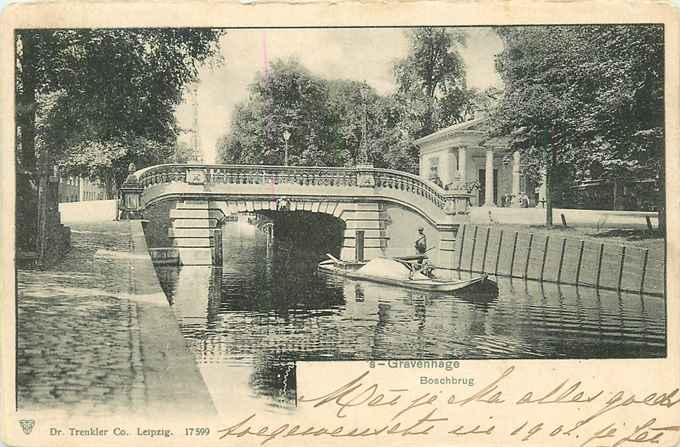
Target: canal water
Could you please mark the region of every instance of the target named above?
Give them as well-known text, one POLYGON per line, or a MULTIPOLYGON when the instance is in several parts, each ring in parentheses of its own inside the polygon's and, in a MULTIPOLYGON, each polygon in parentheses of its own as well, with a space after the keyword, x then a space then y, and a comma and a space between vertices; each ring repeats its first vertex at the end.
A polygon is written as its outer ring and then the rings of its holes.
POLYGON ((174 308, 183 333, 219 409, 220 402, 247 401, 265 411, 290 408, 294 399, 295 369, 292 362, 303 360, 426 359, 633 358, 665 357, 665 303, 663 298, 628 294, 520 280, 499 279, 499 295, 494 299, 481 300, 471 297, 422 292, 329 276, 316 272, 316 266, 329 248, 318 242, 303 244, 277 240, 272 246, 261 231, 244 222, 227 223, 224 233, 224 264, 222 268, 181 266, 159 268, 159 277, 174 308))

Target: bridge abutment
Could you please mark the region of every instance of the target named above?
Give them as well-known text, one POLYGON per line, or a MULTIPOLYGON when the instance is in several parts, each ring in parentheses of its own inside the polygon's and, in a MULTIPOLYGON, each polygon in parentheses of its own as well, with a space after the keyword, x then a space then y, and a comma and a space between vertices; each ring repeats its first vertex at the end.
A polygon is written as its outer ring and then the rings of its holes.
POLYGON ((213 231, 216 227, 218 219, 211 210, 209 200, 186 200, 177 203, 177 207, 170 210, 170 218, 171 222, 170 237, 173 247, 177 248, 181 265, 213 265, 213 231))
POLYGON ((382 204, 378 202, 371 203, 355 203, 343 204, 341 212, 339 216, 345 223, 343 242, 340 255, 342 260, 349 261, 359 261, 384 256, 388 241, 385 232, 386 217, 383 212, 382 204))

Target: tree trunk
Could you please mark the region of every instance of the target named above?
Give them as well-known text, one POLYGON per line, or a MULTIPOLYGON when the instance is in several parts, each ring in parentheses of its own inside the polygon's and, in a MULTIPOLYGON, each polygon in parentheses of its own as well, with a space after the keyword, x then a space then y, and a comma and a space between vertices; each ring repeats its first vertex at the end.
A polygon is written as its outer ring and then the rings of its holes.
POLYGON ((49 175, 49 168, 48 157, 46 151, 42 150, 39 158, 38 181, 38 198, 37 221, 37 242, 36 240, 39 264, 43 266, 47 265, 47 261, 49 238, 49 228, 48 224, 49 214, 48 189, 49 175))
POLYGON ((546 173, 545 186, 545 199, 546 221, 546 226, 553 227, 553 216, 552 193, 552 172, 555 165, 555 152, 552 145, 549 148, 550 154, 546 158, 547 162, 545 164, 546 173))
POLYGON ((20 103, 18 121, 21 128, 21 141, 22 163, 23 169, 35 174, 36 166, 35 141, 36 90, 34 70, 33 64, 34 46, 30 33, 20 33, 21 37, 21 49, 22 91, 19 98, 20 103))
POLYGON ((666 221, 665 198, 665 182, 662 182, 659 188, 659 194, 658 217, 658 230, 664 234, 666 233, 666 221))
POLYGON ((17 47, 21 68, 21 91, 17 99, 17 123, 20 128, 21 160, 21 167, 25 174, 26 186, 33 184, 34 188, 23 188, 18 190, 18 195, 17 207, 22 207, 21 212, 17 212, 22 221, 17 223, 17 231, 25 232, 25 237, 17 238, 23 241, 28 241, 28 244, 20 248, 37 252, 41 261, 46 242, 46 230, 40 226, 45 223, 45 217, 47 213, 46 192, 46 180, 38 171, 35 144, 36 87, 34 64, 34 43, 30 32, 23 32, 19 34, 21 41, 21 52, 17 47))

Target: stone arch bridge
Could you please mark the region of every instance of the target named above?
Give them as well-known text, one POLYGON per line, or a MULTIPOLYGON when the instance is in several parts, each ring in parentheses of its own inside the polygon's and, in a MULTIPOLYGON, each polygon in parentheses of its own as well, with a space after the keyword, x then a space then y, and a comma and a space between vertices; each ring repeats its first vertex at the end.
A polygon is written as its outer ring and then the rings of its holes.
POLYGON ((380 256, 401 256, 414 254, 414 243, 419 225, 424 227, 429 247, 434 247, 428 254, 436 264, 445 267, 452 265, 458 226, 468 220, 470 194, 465 191, 446 191, 421 177, 404 172, 364 166, 348 167, 307 167, 287 166, 166 164, 149 167, 130 174, 121 188, 123 214, 131 218, 146 218, 149 222, 147 226, 164 229, 168 244, 178 248, 182 264, 210 264, 214 230, 220 227, 231 213, 286 210, 329 214, 345 222, 341 258, 345 260, 368 259, 380 256))

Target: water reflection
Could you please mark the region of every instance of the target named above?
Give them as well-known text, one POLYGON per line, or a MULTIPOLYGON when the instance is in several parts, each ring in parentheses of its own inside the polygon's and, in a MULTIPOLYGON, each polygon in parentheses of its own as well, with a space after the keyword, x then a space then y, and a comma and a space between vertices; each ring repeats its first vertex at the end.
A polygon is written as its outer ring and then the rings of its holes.
POLYGON ((409 290, 318 274, 315 267, 323 253, 313 249, 267 243, 264 234, 224 231, 225 265, 221 268, 189 267, 160 269, 160 275, 174 308, 183 333, 213 394, 225 393, 225 402, 232 402, 239 383, 249 390, 246 398, 275 407, 289 408, 295 395, 295 369, 290 367, 296 360, 322 360, 471 358, 600 358, 661 357, 665 355, 665 306, 662 298, 622 294, 570 286, 505 279, 499 279, 499 294, 491 299, 465 295, 449 295, 409 290))

